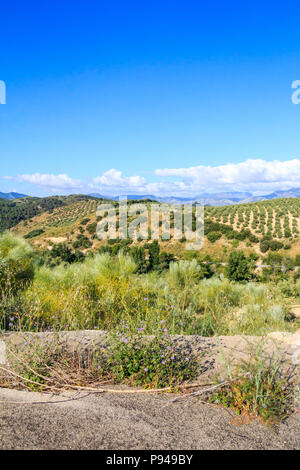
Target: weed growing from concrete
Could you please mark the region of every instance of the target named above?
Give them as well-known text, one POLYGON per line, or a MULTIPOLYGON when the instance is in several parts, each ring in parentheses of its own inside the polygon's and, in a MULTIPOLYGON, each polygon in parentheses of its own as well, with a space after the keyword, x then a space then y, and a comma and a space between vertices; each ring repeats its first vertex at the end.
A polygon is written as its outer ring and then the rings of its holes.
POLYGON ((124 320, 120 328, 110 335, 110 352, 108 362, 113 373, 117 380, 126 380, 133 384, 157 388, 171 386, 175 386, 185 381, 193 379, 197 375, 198 364, 196 360, 193 356, 185 354, 175 349, 164 320, 163 319, 152 336, 147 335, 147 326, 146 322, 141 322, 135 330, 130 330, 124 320))
POLYGON ((249 358, 241 362, 233 374, 227 363, 227 369, 229 380, 226 386, 219 388, 210 395, 210 402, 217 404, 222 404, 223 406, 233 408, 238 415, 258 416, 267 422, 272 423, 285 420, 293 411, 295 398, 296 377, 294 373, 294 369, 286 366, 279 357, 279 353, 275 356, 267 358, 263 355, 263 340, 251 351, 249 358), (237 376, 237 380, 232 379, 237 376))

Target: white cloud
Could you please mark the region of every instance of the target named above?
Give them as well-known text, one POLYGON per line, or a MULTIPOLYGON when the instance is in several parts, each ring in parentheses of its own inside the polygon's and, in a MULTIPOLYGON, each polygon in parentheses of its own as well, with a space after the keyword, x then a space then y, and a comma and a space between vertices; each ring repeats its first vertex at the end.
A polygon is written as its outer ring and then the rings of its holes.
POLYGON ((300 159, 295 159, 283 162, 277 160, 271 161, 267 161, 260 159, 249 159, 245 161, 237 164, 229 163, 225 165, 215 166, 216 167, 202 165, 194 167, 174 169, 158 169, 154 171, 157 176, 165 177, 180 178, 184 186, 184 190, 193 192, 204 191, 244 190, 255 191, 272 191, 276 189, 285 189, 297 186, 300 186, 300 159))
POLYGON ((77 191, 86 192, 98 192, 105 195, 144 194, 166 196, 195 196, 205 192, 242 191, 249 191, 256 194, 266 194, 276 190, 289 189, 293 187, 300 187, 300 159, 285 161, 266 161, 262 159, 249 159, 243 162, 235 164, 231 163, 218 166, 206 166, 202 165, 185 168, 174 168, 156 169, 154 173, 156 181, 150 181, 139 175, 129 176, 124 176, 122 172, 112 168, 101 175, 90 180, 90 182, 84 183, 65 174, 43 174, 37 173, 4 178, 22 182, 26 182, 53 191, 73 192, 77 191))
POLYGON ((105 195, 117 195, 124 194, 132 192, 139 193, 144 191, 147 185, 146 179, 138 175, 132 176, 123 176, 122 172, 115 169, 110 169, 104 173, 100 176, 93 178, 92 182, 88 185, 90 189, 101 192, 105 195))
POLYGON ((25 182, 42 187, 53 190, 70 190, 79 189, 83 186, 80 180, 70 178, 67 174, 60 174, 56 175, 52 174, 45 174, 35 173, 33 174, 28 174, 18 175, 14 177, 5 177, 5 179, 11 179, 20 182, 25 182))
POLYGON ((93 183, 97 185, 101 185, 111 187, 138 187, 144 185, 146 182, 145 178, 139 176, 135 176, 125 177, 123 176, 121 171, 118 171, 114 169, 110 169, 101 176, 93 179, 93 183))

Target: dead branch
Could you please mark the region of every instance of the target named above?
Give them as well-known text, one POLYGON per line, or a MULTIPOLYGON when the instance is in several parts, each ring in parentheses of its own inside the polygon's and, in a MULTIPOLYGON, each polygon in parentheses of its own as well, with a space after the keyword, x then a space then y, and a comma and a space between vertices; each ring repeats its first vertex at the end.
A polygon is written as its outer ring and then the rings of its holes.
POLYGON ((246 376, 250 375, 250 371, 246 373, 230 380, 220 382, 220 383, 205 389, 199 390, 195 392, 193 392, 187 395, 184 395, 180 397, 177 397, 171 401, 175 402, 185 398, 188 398, 201 395, 207 393, 211 392, 219 388, 221 388, 225 386, 246 376))

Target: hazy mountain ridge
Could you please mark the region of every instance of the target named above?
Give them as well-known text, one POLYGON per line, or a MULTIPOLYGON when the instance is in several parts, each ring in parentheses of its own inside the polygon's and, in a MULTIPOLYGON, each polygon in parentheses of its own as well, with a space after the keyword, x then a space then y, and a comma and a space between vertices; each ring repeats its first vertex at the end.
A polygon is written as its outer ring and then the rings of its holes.
MULTIPOLYGON (((120 199, 126 198, 129 200, 144 200, 148 199, 160 202, 171 203, 189 203, 198 202, 204 205, 215 206, 222 206, 246 203, 255 202, 280 198, 295 198, 300 197, 300 188, 290 188, 292 189, 276 191, 267 195, 256 196, 249 192, 241 192, 237 191, 214 193, 204 193, 191 197, 162 196, 162 197, 149 194, 144 194, 140 195, 136 194, 132 194, 116 196, 107 196, 97 193, 92 193, 84 196, 100 199, 113 200, 117 201, 120 199)), ((31 196, 14 192, 4 193, 0 191, 0 198, 10 200, 22 198, 31 196)))
MULTIPOLYGON (((169 203, 189 203, 198 202, 204 205, 215 206, 222 206, 246 203, 255 202, 280 198, 295 198, 300 197, 300 188, 292 188, 288 190, 277 191, 272 193, 260 196, 255 196, 249 192, 234 192, 206 193, 200 194, 194 197, 182 197, 170 196, 160 197, 152 195, 126 195, 109 197, 109 199, 118 200, 125 197, 129 200, 135 199, 136 200, 149 199, 169 203)), ((97 193, 89 194, 89 196, 99 198, 104 198, 106 197, 97 193)))
POLYGON ((21 198, 28 197, 27 195, 14 192, 5 193, 1 192, 0 193, 0 198, 7 199, 11 200, 21 198))

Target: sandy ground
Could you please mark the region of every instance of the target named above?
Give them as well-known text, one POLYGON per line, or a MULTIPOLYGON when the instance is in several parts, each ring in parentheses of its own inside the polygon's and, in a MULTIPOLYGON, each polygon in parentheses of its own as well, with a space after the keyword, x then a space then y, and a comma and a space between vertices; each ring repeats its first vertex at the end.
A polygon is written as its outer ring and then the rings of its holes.
POLYGON ((174 395, 160 394, 114 394, 108 393, 97 395, 70 393, 63 396, 49 396, 34 392, 27 392, 4 389, 0 389, 0 449, 95 449, 120 450, 147 449, 151 450, 240 449, 300 449, 300 414, 295 414, 283 424, 278 425, 273 429, 258 421, 245 423, 232 412, 213 405, 203 404, 195 398, 188 398, 178 402, 173 402, 174 395))

